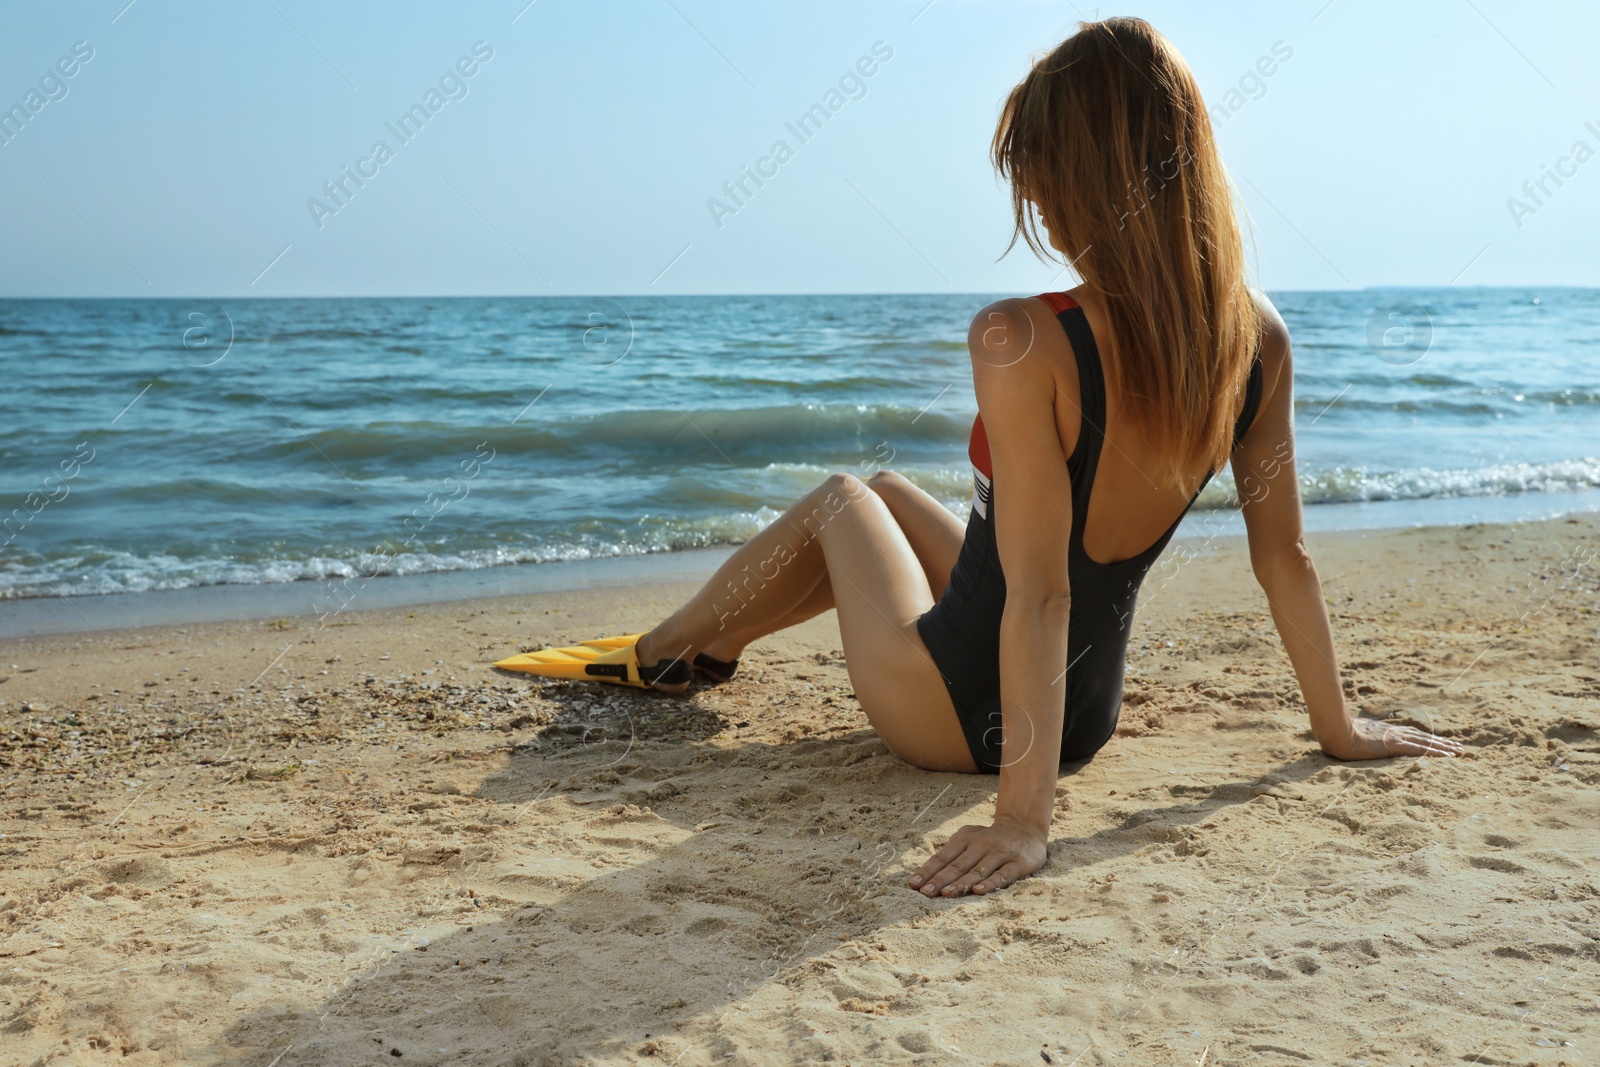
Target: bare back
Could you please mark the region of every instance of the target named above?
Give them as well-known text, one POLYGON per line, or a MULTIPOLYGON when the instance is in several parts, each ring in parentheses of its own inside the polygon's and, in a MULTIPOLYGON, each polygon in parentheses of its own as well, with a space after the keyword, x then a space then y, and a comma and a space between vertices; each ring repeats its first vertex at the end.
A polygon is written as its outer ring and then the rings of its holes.
MULTIPOLYGON (((1084 526, 1083 549, 1095 563, 1110 564, 1130 559, 1144 552, 1168 530, 1190 504, 1191 498, 1182 486, 1163 480, 1157 472, 1163 469, 1162 444, 1130 424, 1126 416, 1125 386, 1120 379, 1115 347, 1099 295, 1082 286, 1067 292, 1082 307, 1100 353, 1106 388, 1106 413, 1103 448, 1084 526)), ((1077 443, 1082 418, 1077 368, 1069 345, 1041 344, 1041 351, 1051 360, 1057 391, 1055 419, 1063 456, 1070 456, 1077 443)), ((1262 344, 1264 399, 1271 396, 1281 374, 1286 346, 1272 343, 1270 332, 1262 344)), ((1041 304, 1036 317, 1042 334, 1055 314, 1041 304)), ((1194 485, 1208 473, 1202 466, 1187 472, 1194 485)))

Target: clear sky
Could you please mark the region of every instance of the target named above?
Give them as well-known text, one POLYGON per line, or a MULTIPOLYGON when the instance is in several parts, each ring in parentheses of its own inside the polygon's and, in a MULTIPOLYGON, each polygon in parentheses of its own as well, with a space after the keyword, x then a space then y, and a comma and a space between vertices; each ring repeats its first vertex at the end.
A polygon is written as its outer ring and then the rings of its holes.
POLYGON ((1247 0, 1227 4, 1172 0, 1093 7, 1023 0, 742 0, 497 0, 491 3, 324 3, 311 0, 101 0, 5 7, 0 41, 0 110, 0 296, 377 295, 802 292, 1032 292, 1057 274, 1022 249, 997 262, 1008 235, 1008 202, 985 157, 999 103, 1035 53, 1062 39, 1081 18, 1137 13, 1167 32, 1190 61, 1213 109, 1237 103, 1218 125, 1222 150, 1251 219, 1260 283, 1271 289, 1463 284, 1600 285, 1600 157, 1600 125, 1600 5, 1590 0, 1247 0), (830 102, 837 108, 803 142, 786 124, 830 102), (748 167, 769 175, 734 202, 722 189, 748 167), (416 103, 427 116, 404 140, 389 128, 416 103), (333 199, 322 188, 345 171, 369 175, 333 199))

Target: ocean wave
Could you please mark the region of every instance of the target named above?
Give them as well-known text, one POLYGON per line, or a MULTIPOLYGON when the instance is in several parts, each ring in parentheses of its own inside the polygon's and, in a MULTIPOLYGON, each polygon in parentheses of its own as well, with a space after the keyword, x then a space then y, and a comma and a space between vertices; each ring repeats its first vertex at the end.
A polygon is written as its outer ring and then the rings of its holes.
POLYGON ((761 508, 694 520, 646 517, 622 530, 599 530, 566 543, 552 542, 523 545, 493 545, 452 551, 442 546, 394 551, 384 544, 332 553, 313 553, 248 560, 233 554, 184 557, 166 553, 143 555, 113 548, 92 548, 49 560, 35 556, 0 561, 0 601, 62 595, 98 595, 181 589, 215 585, 249 585, 336 581, 356 577, 397 576, 479 569, 517 564, 538 564, 643 555, 742 543, 779 516, 777 510, 761 508))
POLYGON ((1294 406, 1297 412, 1319 415, 1326 409, 1333 415, 1361 412, 1365 413, 1480 417, 1485 414, 1526 414, 1547 406, 1571 407, 1600 406, 1600 391, 1580 389, 1545 390, 1524 389, 1506 386, 1485 386, 1438 395, 1419 393, 1389 397, 1358 398, 1347 396, 1297 395, 1294 406))
POLYGON ((642 409, 539 421, 536 411, 518 425, 469 426, 428 420, 374 422, 359 429, 307 429, 305 437, 279 437, 269 444, 244 439, 232 460, 281 459, 303 455, 307 439, 332 462, 373 460, 400 465, 473 455, 478 445, 487 440, 498 453, 556 458, 592 457, 597 453, 621 456, 649 455, 661 461, 701 459, 718 450, 746 461, 758 461, 774 454, 833 454, 855 451, 869 453, 880 440, 901 448, 923 445, 949 448, 966 434, 972 414, 954 416, 897 405, 805 403, 771 407, 703 410, 642 409))
MULTIPOLYGON (((1438 470, 1424 467, 1390 471, 1373 470, 1367 467, 1338 467, 1322 471, 1302 472, 1299 477, 1300 494, 1304 504, 1330 504, 1398 500, 1516 495, 1531 493, 1569 491, 1600 487, 1600 457, 1532 464, 1525 463, 1438 470)), ((1238 507, 1240 502, 1232 477, 1224 473, 1207 486, 1195 506, 1202 510, 1238 507)))
POLYGON ((792 392, 798 389, 833 392, 884 390, 904 387, 901 380, 882 377, 861 376, 815 379, 799 383, 791 379, 745 375, 699 374, 693 379, 696 383, 716 390, 778 390, 792 392))
MULTIPOLYGON (((50 559, 31 554, 0 562, 0 600, 69 594, 86 595, 179 589, 210 585, 335 581, 356 577, 403 575, 650 554, 741 543, 780 515, 775 507, 759 506, 692 519, 649 514, 625 523, 590 520, 570 524, 567 537, 516 544, 509 529, 496 532, 494 542, 453 549, 447 541, 388 554, 382 547, 296 552, 283 545, 262 559, 208 552, 187 557, 167 553, 143 554, 107 547, 84 548, 50 559)), ((1381 471, 1352 467, 1306 473, 1300 480, 1301 497, 1307 505, 1526 494, 1600 488, 1600 458, 1538 464, 1510 464, 1478 469, 1381 471)), ((970 470, 912 466, 897 468, 959 516, 964 514, 971 490, 970 470)), ((836 468, 813 464, 774 463, 754 471, 766 492, 799 494, 836 468)), ((1231 477, 1215 478, 1196 503, 1195 511, 1222 511, 1240 506, 1231 477)))

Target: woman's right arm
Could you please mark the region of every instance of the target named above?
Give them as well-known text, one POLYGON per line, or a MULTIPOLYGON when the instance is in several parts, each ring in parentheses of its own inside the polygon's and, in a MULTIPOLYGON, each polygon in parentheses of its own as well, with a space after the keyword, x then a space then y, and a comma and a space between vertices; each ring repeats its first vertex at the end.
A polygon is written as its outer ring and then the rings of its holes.
POLYGON ((1261 410, 1233 456, 1232 466, 1246 524, 1252 570, 1264 592, 1308 709, 1313 734, 1325 754, 1343 759, 1368 759, 1404 754, 1455 756, 1462 751, 1460 744, 1417 729, 1351 717, 1346 706, 1321 581, 1305 544, 1294 457, 1292 356, 1287 329, 1271 304, 1262 299, 1265 327, 1262 356, 1267 379, 1261 410))

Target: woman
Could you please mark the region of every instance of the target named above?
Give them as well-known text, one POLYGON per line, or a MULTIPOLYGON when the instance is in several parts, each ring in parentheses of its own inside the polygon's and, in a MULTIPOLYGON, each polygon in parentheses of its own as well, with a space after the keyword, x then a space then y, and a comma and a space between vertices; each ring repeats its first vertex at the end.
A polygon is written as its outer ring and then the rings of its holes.
POLYGON ((924 769, 1000 774, 994 822, 963 827, 908 880, 926 896, 989 892, 1023 878, 1044 864, 1060 763, 1091 757, 1110 737, 1117 721, 1132 606, 1140 583, 1204 484, 1229 456, 1244 505, 1251 561, 1300 684, 1315 736, 1324 753, 1343 759, 1459 754, 1461 745, 1419 730, 1349 716, 1318 575, 1305 548, 1293 457, 1291 356, 1287 330, 1269 301, 1246 288, 1241 238, 1208 118, 1192 74, 1170 43, 1142 20, 1119 18, 1086 25, 1036 65, 1006 101, 991 148, 996 168, 1011 181, 1016 236, 1044 257, 1038 228, 1084 282, 1066 293, 1000 301, 977 314, 968 336, 979 412, 968 448, 975 467, 975 500, 965 529, 944 507, 896 474, 834 475, 735 552, 691 600, 645 635, 612 643, 587 672, 673 692, 688 687, 689 663, 725 679, 747 643, 836 608, 851 681, 870 722, 894 754, 924 769))

